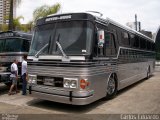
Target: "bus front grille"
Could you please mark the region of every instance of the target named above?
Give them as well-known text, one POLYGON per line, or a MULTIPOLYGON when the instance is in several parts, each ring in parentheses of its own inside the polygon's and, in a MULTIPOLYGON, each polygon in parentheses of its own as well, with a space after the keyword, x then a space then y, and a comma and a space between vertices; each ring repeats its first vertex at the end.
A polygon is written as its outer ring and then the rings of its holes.
POLYGON ((42 85, 56 87, 63 87, 63 78, 61 77, 53 77, 41 76, 37 76, 37 85, 42 85))

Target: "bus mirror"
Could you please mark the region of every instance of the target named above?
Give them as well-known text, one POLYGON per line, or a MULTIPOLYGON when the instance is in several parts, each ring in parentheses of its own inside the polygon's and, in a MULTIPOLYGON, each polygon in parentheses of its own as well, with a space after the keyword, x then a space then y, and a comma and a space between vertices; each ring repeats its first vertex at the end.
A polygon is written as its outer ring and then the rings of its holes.
POLYGON ((104 44, 104 30, 99 30, 98 33, 98 46, 99 48, 103 48, 104 44))

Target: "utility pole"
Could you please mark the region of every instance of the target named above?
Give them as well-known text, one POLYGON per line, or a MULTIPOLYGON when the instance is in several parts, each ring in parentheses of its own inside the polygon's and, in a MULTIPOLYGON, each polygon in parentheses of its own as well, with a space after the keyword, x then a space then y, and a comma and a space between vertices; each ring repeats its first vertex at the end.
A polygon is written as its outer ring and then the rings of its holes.
POLYGON ((137 32, 137 14, 135 14, 135 29, 137 32))

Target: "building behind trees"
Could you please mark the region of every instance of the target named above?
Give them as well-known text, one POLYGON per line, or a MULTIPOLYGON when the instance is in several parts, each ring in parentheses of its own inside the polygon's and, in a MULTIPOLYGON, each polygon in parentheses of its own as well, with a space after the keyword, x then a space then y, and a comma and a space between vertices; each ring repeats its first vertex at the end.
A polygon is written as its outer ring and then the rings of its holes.
MULTIPOLYGON (((8 17, 9 19, 10 7, 10 0, 0 0, 0 24, 8 24, 9 22, 8 17)), ((14 2, 13 5, 14 3, 13 14, 13 18, 17 17, 16 16, 16 4, 15 6, 16 2, 15 0, 14 2)))

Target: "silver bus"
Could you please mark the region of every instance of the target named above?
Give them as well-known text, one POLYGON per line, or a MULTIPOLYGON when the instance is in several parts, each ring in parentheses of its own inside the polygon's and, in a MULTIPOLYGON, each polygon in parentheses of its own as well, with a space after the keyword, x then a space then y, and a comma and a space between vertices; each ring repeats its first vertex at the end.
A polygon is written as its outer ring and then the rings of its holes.
POLYGON ((127 27, 121 25, 109 19, 103 19, 88 13, 72 13, 68 14, 62 14, 52 15, 45 18, 42 18, 37 21, 29 53, 28 71, 29 73, 29 84, 28 89, 31 96, 42 99, 63 103, 77 105, 84 105, 89 104, 99 99, 104 98, 108 99, 112 98, 116 95, 117 91, 138 81, 145 78, 149 78, 153 72, 155 67, 155 51, 154 53, 155 44, 152 39, 142 34, 127 27))
MULTIPOLYGON (((21 66, 22 58, 24 54, 28 54, 29 49, 32 36, 31 34, 27 34, 22 32, 12 31, 7 31, 5 32, 0 32, 0 82, 2 82, 6 84, 6 85, 10 85, 11 81, 10 81, 9 77, 11 73, 10 72, 10 66, 15 58, 16 59, 20 62, 18 64, 19 72, 19 76, 21 73, 21 66)), ((19 77, 20 79, 20 76, 19 77)))

